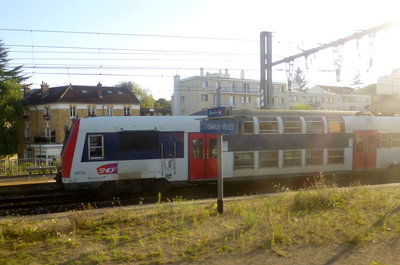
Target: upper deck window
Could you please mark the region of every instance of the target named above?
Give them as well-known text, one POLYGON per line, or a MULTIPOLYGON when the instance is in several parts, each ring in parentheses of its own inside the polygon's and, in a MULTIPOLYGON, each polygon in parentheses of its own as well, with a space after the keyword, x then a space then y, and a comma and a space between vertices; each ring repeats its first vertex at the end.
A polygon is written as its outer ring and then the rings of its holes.
POLYGON ((326 117, 326 118, 328 122, 328 132, 331 133, 339 133, 344 132, 344 122, 342 118, 340 117, 328 117, 330 116, 326 117))
POLYGON ((306 132, 309 133, 324 133, 324 123, 322 117, 305 117, 306 127, 306 132))
POLYGON ((282 117, 283 121, 284 133, 301 133, 301 122, 299 117, 282 117))
POLYGON ((261 117, 263 118, 259 118, 259 128, 260 134, 267 134, 278 133, 278 122, 276 118, 274 117, 261 117))

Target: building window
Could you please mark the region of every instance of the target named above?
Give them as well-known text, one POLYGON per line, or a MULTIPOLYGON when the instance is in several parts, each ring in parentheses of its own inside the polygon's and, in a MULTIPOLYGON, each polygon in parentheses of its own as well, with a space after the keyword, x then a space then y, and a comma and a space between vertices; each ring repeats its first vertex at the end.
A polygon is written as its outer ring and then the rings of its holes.
POLYGON ((243 85, 243 93, 247 93, 246 94, 250 93, 250 89, 249 84, 245 83, 243 85))
POLYGON ((284 132, 285 133, 301 133, 301 122, 299 117, 283 117, 282 120, 283 120, 284 132))
POLYGON ((95 112, 95 106, 88 106, 88 116, 95 116, 96 115, 95 112))
POLYGON ((104 150, 103 145, 104 147, 103 136, 101 135, 89 135, 88 138, 88 143, 89 143, 88 147, 88 151, 89 159, 103 159, 104 157, 104 150))
POLYGON ((215 89, 216 89, 220 87, 220 82, 216 82, 214 83, 215 89))
POLYGON ((322 118, 320 117, 305 117, 306 127, 306 132, 309 133, 324 133, 324 123, 322 118))
POLYGON ((251 97, 247 96, 242 96, 241 99, 241 103, 250 103, 251 101, 251 97))
POLYGON ((236 104, 235 100, 235 96, 230 96, 229 99, 229 106, 235 106, 236 104))
POLYGON ((107 109, 107 116, 112 116, 113 114, 113 107, 112 106, 108 106, 107 109))
POLYGON ((49 121, 50 119, 50 108, 48 107, 44 107, 44 114, 43 116, 44 120, 49 121))
POLYGON ((76 116, 76 107, 74 106, 70 106, 70 116, 71 118, 75 118, 76 116))
POLYGON ((344 122, 342 118, 340 117, 326 117, 326 118, 328 122, 328 132, 331 133, 339 133, 344 132, 344 122))
POLYGON ((306 165, 322 165, 323 163, 323 149, 313 149, 309 150, 306 150, 306 165))
POLYGON ((283 162, 283 166, 286 167, 300 167, 301 165, 301 151, 299 150, 285 150, 284 153, 283 162))
POLYGON ((124 107, 124 116, 130 116, 130 107, 124 107))
POLYGON ((391 147, 400 147, 400 133, 394 133, 392 134, 391 135, 391 147))
POLYGON ((201 100, 204 101, 208 101, 208 95, 206 94, 202 94, 201 96, 201 100))
POLYGON ((274 117, 270 117, 272 118, 259 118, 259 126, 260 134, 267 134, 278 133, 278 122, 276 118, 274 117))
POLYGON ((344 149, 328 149, 328 164, 344 164, 344 149))
POLYGON ((253 152, 235 152, 234 155, 234 169, 253 168, 253 152))
POLYGON ((279 157, 278 152, 277 150, 274 150, 270 151, 260 151, 259 154, 259 164, 261 168, 277 168, 278 166, 279 157))
POLYGON ((202 81, 201 82, 201 87, 203 88, 207 88, 208 86, 208 81, 204 80, 202 81))

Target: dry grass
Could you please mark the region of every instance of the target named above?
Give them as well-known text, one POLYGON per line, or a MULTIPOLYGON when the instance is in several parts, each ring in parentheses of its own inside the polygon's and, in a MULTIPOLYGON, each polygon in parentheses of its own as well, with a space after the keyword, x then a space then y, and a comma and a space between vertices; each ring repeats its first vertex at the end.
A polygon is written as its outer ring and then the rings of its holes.
POLYGON ((296 246, 320 246, 346 242, 358 245, 389 237, 398 237, 400 233, 400 218, 392 213, 396 211, 399 204, 400 194, 392 190, 376 191, 361 187, 350 189, 334 189, 323 181, 319 180, 308 188, 297 192, 281 194, 252 200, 226 203, 225 213, 221 215, 216 214, 216 205, 213 201, 206 205, 198 205, 178 199, 173 203, 158 203, 154 209, 143 211, 126 210, 119 208, 107 210, 99 216, 95 216, 90 206, 83 206, 84 210, 69 213, 66 220, 26 221, 16 218, 0 219, 0 264, 122 264, 126 263, 153 264, 202 260, 224 252, 246 253, 259 249, 270 249, 279 255, 285 255, 285 248, 296 246))

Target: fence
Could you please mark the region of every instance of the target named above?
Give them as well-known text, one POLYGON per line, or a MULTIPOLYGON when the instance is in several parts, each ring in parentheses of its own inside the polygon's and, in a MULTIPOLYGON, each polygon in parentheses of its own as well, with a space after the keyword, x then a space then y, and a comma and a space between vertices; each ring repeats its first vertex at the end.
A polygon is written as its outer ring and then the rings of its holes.
POLYGON ((30 158, 26 159, 4 159, 0 160, 0 176, 20 175, 29 174, 29 172, 25 169, 30 167, 49 166, 55 166, 56 168, 60 168, 61 164, 61 162, 60 158, 44 159, 46 158, 30 158))

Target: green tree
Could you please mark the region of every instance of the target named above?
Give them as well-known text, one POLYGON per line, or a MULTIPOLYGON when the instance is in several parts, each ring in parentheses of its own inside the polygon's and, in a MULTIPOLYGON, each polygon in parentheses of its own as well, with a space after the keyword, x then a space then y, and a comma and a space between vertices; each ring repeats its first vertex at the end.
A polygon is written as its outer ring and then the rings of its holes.
POLYGON ((296 104, 290 107, 291 109, 296 110, 310 110, 314 109, 309 105, 304 103, 299 103, 297 104, 296 104))
POLYGON ((154 106, 154 100, 152 94, 147 90, 142 88, 141 86, 134 82, 129 81, 127 82, 121 82, 117 84, 117 86, 130 89, 133 92, 140 102, 140 107, 143 108, 153 108, 154 106))
POLYGON ((0 155, 7 155, 16 153, 17 149, 17 138, 18 130, 21 124, 20 118, 22 113, 23 107, 22 99, 23 97, 21 82, 27 79, 22 73, 22 65, 11 69, 6 68, 9 61, 8 56, 8 50, 4 46, 2 41, 0 39, 0 155))
POLYGON ((296 84, 301 91, 305 91, 306 90, 306 86, 309 82, 306 78, 304 72, 298 67, 295 72, 293 79, 293 84, 296 84))
POLYGON ((163 98, 159 98, 159 99, 155 101, 155 108, 161 109, 165 109, 169 108, 170 110, 171 106, 171 101, 169 101, 163 98))

